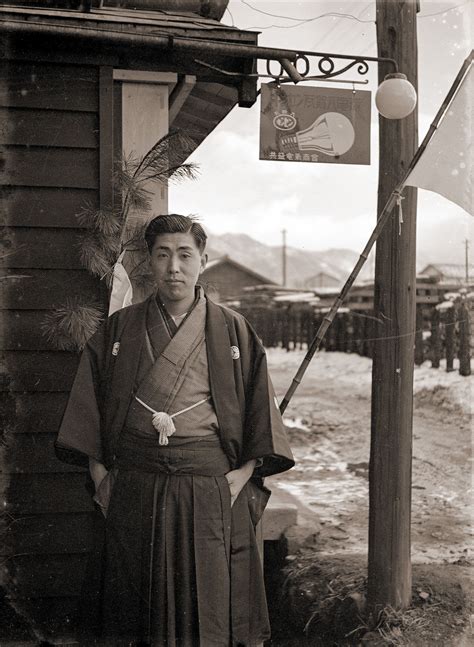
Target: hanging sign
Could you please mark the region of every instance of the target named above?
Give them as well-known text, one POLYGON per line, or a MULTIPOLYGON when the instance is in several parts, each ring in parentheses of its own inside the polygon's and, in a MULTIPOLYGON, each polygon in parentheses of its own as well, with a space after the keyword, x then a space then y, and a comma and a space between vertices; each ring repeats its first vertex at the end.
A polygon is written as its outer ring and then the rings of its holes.
POLYGON ((331 88, 294 86, 279 86, 273 82, 261 86, 260 159, 264 160, 351 164, 370 165, 370 129, 371 93, 367 91, 331 88))

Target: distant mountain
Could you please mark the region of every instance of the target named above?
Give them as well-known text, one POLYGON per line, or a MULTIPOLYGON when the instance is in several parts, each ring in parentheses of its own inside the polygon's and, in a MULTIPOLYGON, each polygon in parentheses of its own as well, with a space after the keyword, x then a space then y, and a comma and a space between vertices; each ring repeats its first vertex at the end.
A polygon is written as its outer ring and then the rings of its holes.
MULTIPOLYGON (((278 246, 269 246, 256 240, 245 234, 236 234, 228 233, 223 235, 209 234, 208 249, 209 258, 211 259, 227 255, 234 260, 277 283, 282 282, 282 248, 278 246)), ((322 272, 333 276, 343 283, 353 268, 359 256, 355 251, 348 249, 331 249, 323 251, 307 251, 287 246, 287 286, 292 287, 304 287, 306 280, 322 272)), ((370 277, 371 267, 365 267, 360 278, 366 279, 370 277)))

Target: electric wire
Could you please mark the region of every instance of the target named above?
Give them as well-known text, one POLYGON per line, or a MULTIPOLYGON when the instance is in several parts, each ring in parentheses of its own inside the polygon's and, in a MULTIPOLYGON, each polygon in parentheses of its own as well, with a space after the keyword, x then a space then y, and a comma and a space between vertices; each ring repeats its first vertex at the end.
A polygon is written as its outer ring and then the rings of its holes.
POLYGON ((364 9, 358 17, 350 13, 332 12, 328 12, 309 18, 298 18, 291 16, 287 16, 275 14, 268 12, 266 12, 253 6, 245 0, 241 0, 242 4, 257 12, 267 16, 287 20, 293 21, 296 23, 292 25, 273 25, 248 27, 248 29, 257 29, 264 30, 273 28, 280 29, 290 29, 324 18, 331 17, 335 17, 339 19, 347 19, 356 21, 362 23, 367 23, 374 22, 371 20, 364 20, 359 17, 366 10, 364 9))
POLYGON ((251 9, 259 13, 272 17, 290 20, 297 22, 310 22, 326 17, 340 17, 355 20, 359 22, 370 22, 372 21, 363 20, 351 14, 343 12, 328 12, 311 18, 301 19, 290 16, 279 15, 264 11, 253 6, 245 0, 241 0, 241 3, 247 6, 251 9))
POLYGON ((225 12, 229 14, 231 21, 231 26, 234 27, 235 27, 235 22, 232 14, 228 6, 227 6, 225 10, 225 12))
POLYGON ((444 10, 437 12, 429 14, 422 14, 418 15, 418 19, 434 16, 441 15, 471 4, 471 0, 468 0, 468 1, 453 7, 450 7, 444 10))
MULTIPOLYGON (((362 31, 356 28, 357 26, 352 23, 345 23, 347 28, 338 38, 345 43, 345 50, 350 51, 357 50, 362 44, 361 38, 370 37, 371 32, 375 29, 375 17, 369 26, 362 26, 362 31)), ((369 13, 373 7, 373 3, 369 3, 356 15, 360 18, 364 15, 369 15, 369 13)))
MULTIPOLYGON (((421 19, 444 14, 464 6, 471 4, 470 0, 469 1, 459 5, 434 13, 429 14, 417 15, 417 19, 421 19)), ((376 47, 376 42, 374 39, 361 53, 362 57, 373 51, 373 48, 376 47)))
MULTIPOLYGON (((333 26, 324 35, 321 41, 315 44, 310 48, 317 47, 321 47, 322 43, 326 41, 333 32, 340 26, 342 18, 339 18, 333 26)), ((359 18, 372 6, 372 2, 370 2, 359 12, 357 17, 359 18)), ((368 22, 375 22, 375 20, 367 21, 368 22)))

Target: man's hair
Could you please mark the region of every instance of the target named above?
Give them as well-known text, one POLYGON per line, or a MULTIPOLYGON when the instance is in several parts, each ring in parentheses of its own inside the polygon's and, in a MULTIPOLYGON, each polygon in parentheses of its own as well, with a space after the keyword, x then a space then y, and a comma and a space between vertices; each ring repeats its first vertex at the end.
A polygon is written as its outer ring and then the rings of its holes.
POLYGON ((207 236, 202 226, 193 217, 176 214, 165 214, 157 216, 150 221, 145 231, 144 237, 150 254, 153 247, 157 236, 164 234, 185 233, 190 233, 193 237, 201 255, 206 247, 207 236))

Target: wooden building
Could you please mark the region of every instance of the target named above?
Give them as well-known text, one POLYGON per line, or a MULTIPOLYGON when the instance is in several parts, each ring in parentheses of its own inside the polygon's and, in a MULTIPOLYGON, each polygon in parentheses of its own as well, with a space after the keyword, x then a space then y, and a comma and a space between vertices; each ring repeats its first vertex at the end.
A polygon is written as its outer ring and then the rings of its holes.
POLYGON ((422 270, 421 275, 432 279, 441 284, 447 284, 451 286, 467 287, 467 283, 474 284, 474 264, 469 264, 466 268, 466 264, 429 264, 422 270))
MULTIPOLYGON (((229 45, 256 45, 256 34, 224 26, 217 21, 227 2, 118 1, 90 3, 47 0, 43 2, 24 1, 0 6, 0 41, 4 63, 0 83, 0 131, 2 223, 0 326, 0 409, 2 413, 2 492, 4 500, 1 584, 14 608, 27 617, 38 636, 55 640, 68 634, 91 545, 91 532, 94 514, 83 471, 59 462, 54 456, 53 444, 78 361, 77 354, 54 349, 40 329, 45 314, 73 297, 87 302, 103 300, 103 287, 83 269, 76 245, 83 232, 75 214, 86 204, 107 209, 114 203, 112 180, 114 161, 125 152, 141 155, 171 128, 182 128, 199 145, 235 105, 250 106, 256 99, 256 79, 225 74, 220 70, 243 74, 251 72, 255 59, 238 57, 228 52, 229 45), (194 7, 215 10, 213 18, 188 11, 194 7), (127 5, 148 7, 147 11, 126 9, 127 5)), ((154 210, 166 211, 167 197, 165 189, 155 197, 154 210)))
POLYGON ((214 300, 225 301, 240 299, 244 292, 245 288, 264 285, 276 285, 273 281, 261 275, 233 260, 228 255, 210 260, 201 276, 201 281, 214 300))
POLYGON ((305 280, 305 287, 309 288, 334 287, 342 287, 342 281, 338 278, 333 275, 322 271, 317 274, 305 280))

